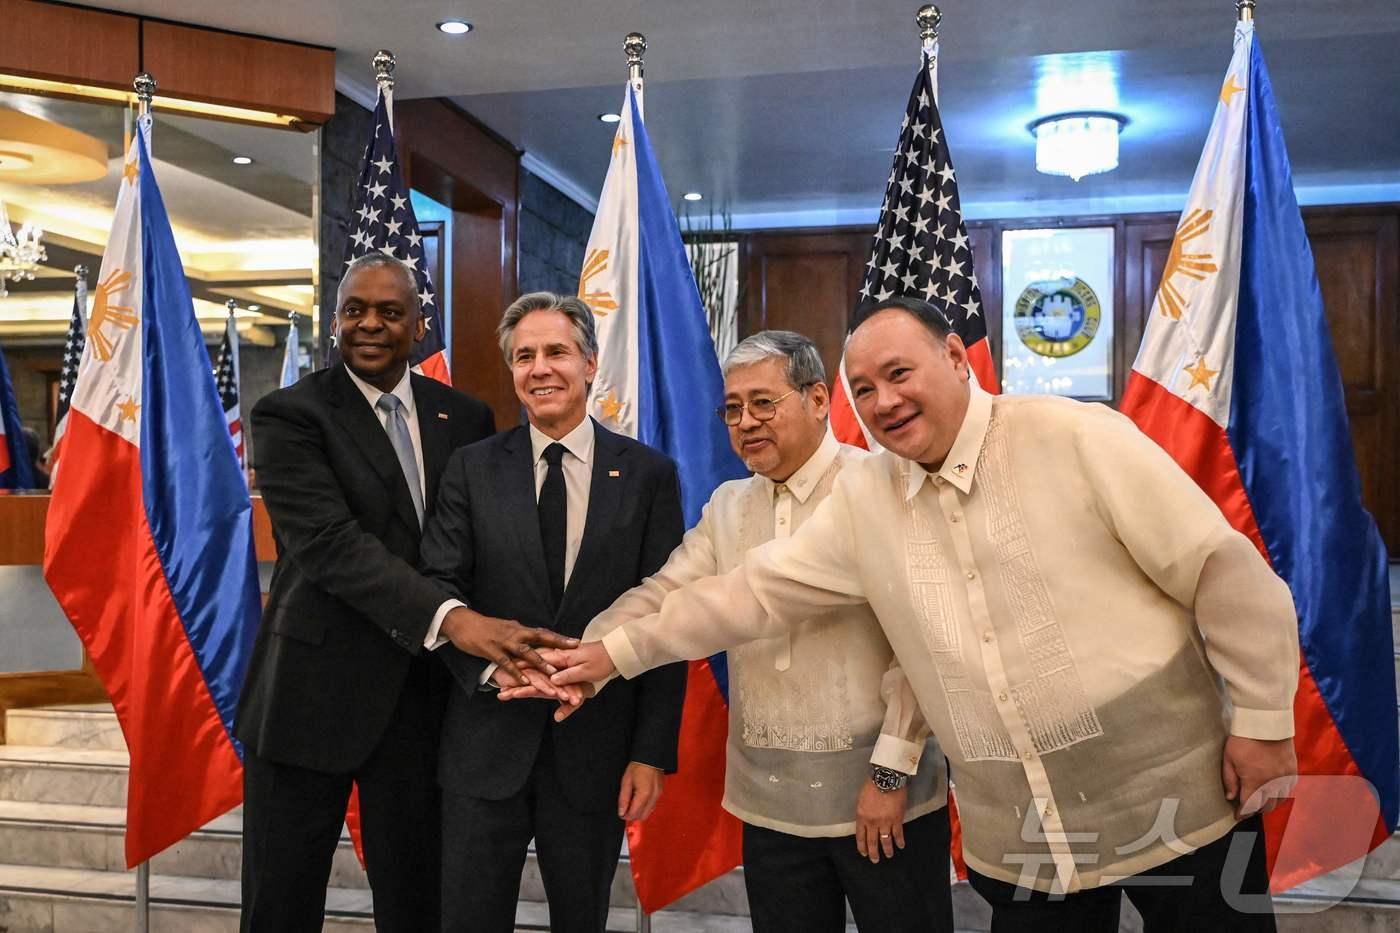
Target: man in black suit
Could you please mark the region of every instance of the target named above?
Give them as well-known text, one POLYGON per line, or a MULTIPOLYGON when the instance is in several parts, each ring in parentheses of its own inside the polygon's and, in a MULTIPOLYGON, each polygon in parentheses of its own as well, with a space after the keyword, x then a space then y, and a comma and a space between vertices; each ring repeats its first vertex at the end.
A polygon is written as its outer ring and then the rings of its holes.
MULTIPOLYGON (((271 520, 279 554, 241 699, 235 732, 245 749, 245 784, 242 923, 244 931, 318 931, 322 928, 326 885, 353 781, 359 787, 364 847, 378 930, 421 933, 439 925, 439 796, 435 779, 438 739, 450 678, 423 642, 449 594, 416 572, 422 524, 435 508, 438 482, 453 449, 493 434, 494 419, 485 404, 407 369, 413 345, 425 332, 412 271, 394 258, 375 254, 351 262, 337 293, 336 336, 343 361, 263 398, 251 414, 257 477, 271 520)), ((534 655, 529 645, 565 640, 497 619, 458 620, 453 613, 452 635, 464 648, 508 661, 534 655)))
MULTIPOLYGON (((610 432, 586 415, 588 389, 596 370, 597 343, 591 311, 580 299, 534 292, 508 307, 497 333, 529 424, 456 452, 444 473, 436 513, 425 534, 422 549, 424 571, 477 611, 576 636, 620 594, 660 568, 684 532, 678 480, 673 461, 637 441, 610 432)), ((438 770, 443 791, 443 931, 506 933, 514 929, 520 879, 530 838, 534 839, 555 933, 602 933, 625 821, 648 817, 658 799, 664 773, 673 772, 686 673, 684 666, 659 669, 559 725, 552 718, 554 704, 541 701, 500 703, 495 694, 497 672, 482 658, 445 646, 439 650, 458 683, 448 703, 438 770)), ((458 621, 450 617, 442 628, 445 636, 458 621)))

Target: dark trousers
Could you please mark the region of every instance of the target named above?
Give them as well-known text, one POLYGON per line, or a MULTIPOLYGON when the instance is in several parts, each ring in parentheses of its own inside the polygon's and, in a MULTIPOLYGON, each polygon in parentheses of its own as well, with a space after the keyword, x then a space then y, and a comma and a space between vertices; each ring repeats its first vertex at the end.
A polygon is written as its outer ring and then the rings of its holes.
POLYGON ((949 879, 949 819, 946 807, 904 824, 906 847, 875 865, 857 851, 855 836, 816 838, 801 837, 747 824, 743 826, 744 875, 754 933, 845 933, 847 900, 858 929, 864 933, 951 933, 953 925, 949 879))
POLYGON ((245 762, 241 930, 247 933, 319 933, 323 926, 326 890, 353 782, 359 786, 362 840, 373 897, 376 929, 381 933, 420 933, 438 928, 440 912, 440 797, 435 779, 441 715, 433 702, 428 678, 415 663, 390 723, 371 757, 354 773, 334 774, 273 762, 248 752, 245 762))
POLYGON ((513 933, 522 874, 530 839, 534 839, 538 866, 545 890, 552 933, 604 933, 611 887, 619 858, 624 825, 614 808, 580 813, 564 796, 563 783, 569 778, 557 772, 550 735, 545 734, 531 774, 519 792, 503 800, 487 800, 444 789, 443 796, 442 930, 446 933, 513 933))
POLYGON ((1118 933, 1121 896, 1125 894, 1142 915, 1144 933, 1201 933, 1205 931, 1229 931, 1233 933, 1272 933, 1276 929, 1269 892, 1262 819, 1256 816, 1241 822, 1222 839, 1116 884, 1071 893, 1059 898, 969 871, 970 885, 992 905, 991 933, 1059 933, 1118 933))

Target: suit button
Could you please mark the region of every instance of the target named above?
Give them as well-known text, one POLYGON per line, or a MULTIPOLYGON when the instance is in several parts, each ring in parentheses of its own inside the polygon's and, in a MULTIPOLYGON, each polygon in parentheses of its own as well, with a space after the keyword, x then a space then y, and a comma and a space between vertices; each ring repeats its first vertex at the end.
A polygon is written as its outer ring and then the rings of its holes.
POLYGON ((396 629, 391 629, 390 634, 392 639, 396 640, 401 642, 403 639, 400 631, 396 629))

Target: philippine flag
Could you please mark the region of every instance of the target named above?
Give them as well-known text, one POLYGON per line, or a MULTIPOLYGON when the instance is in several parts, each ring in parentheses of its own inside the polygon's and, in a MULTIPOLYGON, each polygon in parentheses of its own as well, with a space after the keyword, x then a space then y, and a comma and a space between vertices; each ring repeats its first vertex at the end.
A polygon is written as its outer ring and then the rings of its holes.
POLYGON ((129 149, 70 411, 63 463, 48 512, 44 572, 49 585, 84 643, 120 719, 131 759, 127 812, 126 859, 130 867, 148 859, 241 801, 242 752, 232 733, 234 713, 259 615, 259 589, 253 546, 250 502, 212 375, 212 369, 149 157, 147 116, 129 149))
POLYGON ((1295 715, 1300 781, 1293 799, 1265 817, 1273 884, 1278 892, 1358 858, 1387 838, 1395 828, 1400 778, 1386 552, 1371 516, 1363 509, 1343 396, 1308 239, 1301 219, 1269 78, 1250 22, 1236 28, 1234 54, 1121 409, 1198 481, 1236 529, 1250 537, 1291 589, 1299 618, 1301 653, 1295 715))
MULTIPOLYGON (((590 399, 590 410, 604 425, 664 451, 678 463, 686 526, 694 526, 714 489, 723 482, 746 475, 715 412, 723 401, 723 382, 709 328, 668 195, 644 127, 640 82, 627 88, 598 211, 586 251, 578 295, 594 310, 600 346, 598 368, 590 399)), ((668 779, 660 804, 647 821, 628 825, 630 864, 641 906, 650 914, 736 866, 742 858, 740 823, 722 808, 728 723, 727 672, 722 654, 690 664, 679 746, 680 771, 668 779)))

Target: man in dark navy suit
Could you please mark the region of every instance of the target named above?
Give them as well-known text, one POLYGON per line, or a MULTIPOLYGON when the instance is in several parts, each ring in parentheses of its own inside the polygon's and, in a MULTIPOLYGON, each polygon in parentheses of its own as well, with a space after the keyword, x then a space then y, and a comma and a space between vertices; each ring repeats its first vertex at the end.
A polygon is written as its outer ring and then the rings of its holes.
MULTIPOLYGON (((424 639, 448 593, 416 571, 422 525, 436 507, 438 484, 453 449, 493 434, 494 418, 484 403, 409 371, 410 351, 425 331, 412 271, 392 257, 374 253, 351 263, 338 290, 335 329, 342 360, 260 400, 252 412, 256 474, 272 523, 279 556, 241 699, 235 734, 246 747, 242 923, 244 931, 321 931, 325 891, 352 784, 359 787, 365 855, 378 930, 422 933, 439 925, 440 796, 436 784, 437 747, 450 678, 438 659, 424 650, 424 639)), ((452 628, 463 648, 507 660, 534 655, 528 645, 566 640, 499 620, 475 619, 452 628)))
MULTIPOLYGON (((472 624, 476 613, 576 635, 615 598, 661 567, 683 535, 677 468, 665 455, 601 426, 586 414, 588 391, 596 370, 597 342, 590 309, 578 298, 537 293, 524 296, 506 310, 497 333, 529 424, 456 452, 444 473, 436 513, 425 534, 421 553, 426 573, 466 604, 445 615, 440 634, 457 644, 456 627, 472 624)), ((606 694, 561 725, 553 721, 553 702, 500 703, 495 693, 501 674, 487 658, 446 645, 438 649, 458 682, 448 704, 438 771, 443 792, 443 931, 512 932, 528 842, 533 838, 555 933, 602 933, 625 820, 645 819, 657 803, 664 773, 674 771, 686 667, 662 668, 606 694)))

